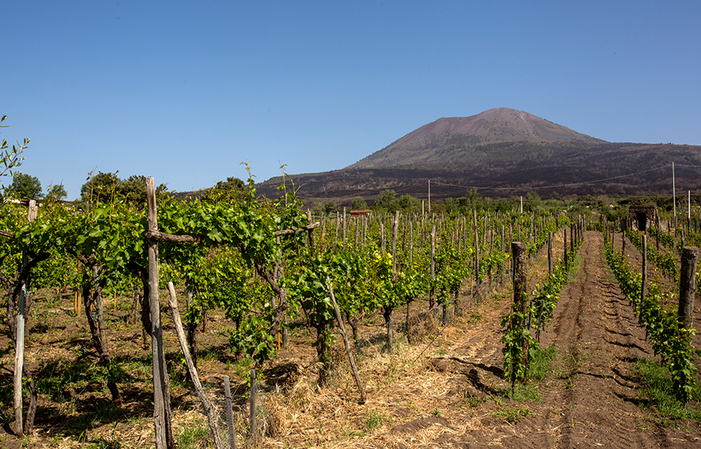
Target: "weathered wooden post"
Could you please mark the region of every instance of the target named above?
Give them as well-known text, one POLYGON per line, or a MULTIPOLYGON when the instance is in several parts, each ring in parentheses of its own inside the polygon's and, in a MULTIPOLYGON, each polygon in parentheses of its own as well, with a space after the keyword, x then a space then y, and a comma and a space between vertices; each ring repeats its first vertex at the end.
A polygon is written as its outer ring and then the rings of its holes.
POLYGON ((339 326, 347 356, 360 394, 359 404, 363 405, 366 401, 366 394, 359 375, 351 347, 346 334, 344 322, 337 304, 330 281, 328 281, 328 286, 330 295, 334 309, 335 316, 339 326))
POLYGON ((249 403, 249 407, 250 435, 251 439, 255 445, 257 438, 256 408, 256 371, 255 366, 251 371, 250 376, 250 380, 251 384, 250 386, 249 403))
MULTIPOLYGON (((479 256, 479 232, 477 226, 477 215, 476 210, 473 209, 474 234, 474 238, 475 258, 474 262, 475 272, 475 279, 477 291, 479 292, 480 285, 481 281, 480 277, 479 256)), ((473 297, 476 295, 473 291, 473 297)))
MULTIPOLYGON (((154 395, 154 432, 156 449, 162 449, 171 446, 172 435, 169 416, 166 412, 169 408, 166 404, 167 374, 162 337, 162 330, 160 316, 159 282, 158 275, 158 244, 155 238, 147 238, 149 297, 151 320, 152 352, 154 395)), ((154 178, 146 177, 146 189, 148 210, 147 223, 149 233, 158 233, 157 218, 157 210, 154 178)))
MULTIPOLYGON (((15 422, 13 430, 18 437, 24 435, 23 417, 22 378, 24 367, 25 327, 26 297, 28 288, 21 273, 20 275, 21 285, 17 299, 16 333, 15 348, 14 373, 14 406, 15 422)), ((36 218, 37 208, 35 200, 30 200, 28 212, 28 221, 31 222, 36 218)), ((24 272, 29 262, 26 248, 22 253, 22 257, 20 273, 24 272)), ((8 301, 13 301, 13 298, 9 298, 8 301)))
MULTIPOLYGON (((526 266, 527 244, 523 242, 513 242, 511 246, 513 259, 513 277, 514 303, 513 308, 515 313, 512 316, 512 327, 515 329, 524 329, 525 325, 527 304, 527 287, 526 266)), ((523 364, 527 367, 528 355, 528 340, 524 338, 522 349, 523 364)), ((515 379, 515 372, 512 376, 512 393, 514 387, 515 379)), ((518 363, 514 362, 515 366, 518 363)))
POLYGON ((436 226, 437 225, 433 224, 430 237, 431 237, 431 261, 430 265, 431 277, 432 282, 429 297, 429 309, 433 309, 435 305, 435 289, 434 285, 435 281, 435 255, 436 233, 436 226))
POLYGON ((678 320, 681 328, 692 329, 694 297, 696 289, 696 270, 698 255, 698 248, 690 247, 685 247, 682 249, 681 260, 680 283, 680 291, 678 311, 678 320))
POLYGON ((641 291, 639 309, 639 322, 642 324, 644 320, 643 317, 646 307, 646 295, 647 273, 647 236, 643 234, 642 239, 642 263, 641 270, 642 272, 641 291))
POLYGON ((553 255, 552 251, 553 233, 549 231, 548 244, 548 273, 552 275, 553 269, 553 255))
POLYGON ((226 418, 228 429, 229 441, 229 445, 230 449, 236 449, 236 435, 233 416, 232 403, 233 400, 230 387, 230 380, 228 375, 223 375, 223 380, 225 395, 226 418))
POLYGON ((396 274, 397 264, 396 260, 398 233, 399 219, 400 213, 396 210, 393 224, 392 247, 392 264, 393 276, 396 281, 396 274))
POLYGON ((343 210, 343 227, 342 231, 343 245, 343 249, 346 250, 347 234, 347 228, 346 211, 346 207, 344 207, 343 210))

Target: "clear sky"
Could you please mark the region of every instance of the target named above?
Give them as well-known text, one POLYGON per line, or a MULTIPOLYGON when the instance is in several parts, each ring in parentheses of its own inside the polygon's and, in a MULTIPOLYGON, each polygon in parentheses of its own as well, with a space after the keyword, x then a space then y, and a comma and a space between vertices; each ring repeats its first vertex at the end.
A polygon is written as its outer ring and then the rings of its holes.
POLYGON ((524 111, 597 138, 619 142, 701 144, 701 1, 654 1, 350 1, 62 1, 0 0, 1 40, 0 115, 9 115, 1 137, 11 141, 32 138, 20 171, 38 177, 43 186, 64 183, 70 199, 76 198, 90 171, 119 172, 119 177, 144 174, 178 192, 206 188, 230 176, 247 179, 242 161, 248 161, 257 182, 279 175, 282 163, 290 174, 341 169, 384 147, 413 130, 441 117, 470 116, 495 107, 508 107, 524 111))

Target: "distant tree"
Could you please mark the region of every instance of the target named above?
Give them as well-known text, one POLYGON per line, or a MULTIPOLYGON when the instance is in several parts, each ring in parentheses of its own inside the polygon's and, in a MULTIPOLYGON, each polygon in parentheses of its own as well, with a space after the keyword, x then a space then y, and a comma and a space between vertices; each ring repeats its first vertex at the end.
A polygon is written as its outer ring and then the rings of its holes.
POLYGON ((56 185, 52 185, 47 191, 45 198, 50 201, 64 201, 67 197, 67 193, 64 186, 61 183, 56 185))
POLYGON ((530 212, 534 212, 541 206, 542 202, 538 193, 534 191, 530 191, 526 196, 524 203, 524 211, 530 212))
POLYGON ((37 200, 43 198, 41 183, 38 178, 19 172, 15 172, 13 175, 13 181, 6 191, 8 197, 19 199, 32 199, 37 200))
POLYGON ((352 200, 351 205, 351 210, 367 210, 368 206, 365 200, 361 197, 357 197, 352 200))
POLYGON ((213 188, 224 191, 239 192, 244 193, 246 188, 244 181, 238 178, 234 177, 227 177, 227 181, 219 181, 213 188))
POLYGON ((245 196, 246 192, 246 185, 243 180, 235 177, 227 177, 227 181, 218 181, 213 187, 206 189, 205 196, 207 199, 215 201, 222 201, 233 202, 242 200, 245 196))
MULTIPOLYGON (((86 182, 81 188, 81 195, 84 201, 105 202, 109 202, 116 198, 120 198, 124 200, 129 204, 139 207, 146 206, 146 176, 142 175, 133 175, 125 180, 120 179, 117 175, 118 172, 112 173, 107 173, 99 172, 97 175, 88 177, 86 182)), ((156 187, 156 195, 159 196, 167 192, 167 188, 165 184, 161 184, 156 187)))
POLYGON ((397 204, 395 201, 396 191, 387 189, 381 192, 379 196, 375 199, 374 206, 375 209, 380 210, 391 212, 397 209, 397 204))
POLYGON ((477 209, 482 209, 482 200, 480 196, 477 188, 471 188, 466 192, 465 197, 466 198, 465 203, 466 209, 470 210, 477 209))
POLYGON ((324 214, 330 214, 337 211, 337 206, 335 202, 331 201, 328 201, 324 206, 323 210, 324 214))
POLYGON ((400 197, 398 201, 398 207, 405 211, 410 211, 418 208, 419 201, 410 195, 406 194, 400 197))
POLYGON ((453 212, 457 212, 460 206, 460 204, 459 200, 452 198, 447 198, 444 202, 446 212, 453 213, 453 212))
POLYGON ((86 183, 81 186, 81 196, 84 201, 97 202, 109 202, 116 197, 121 182, 117 175, 118 172, 112 173, 108 173, 98 172, 98 174, 93 176, 92 171, 86 180, 86 183))

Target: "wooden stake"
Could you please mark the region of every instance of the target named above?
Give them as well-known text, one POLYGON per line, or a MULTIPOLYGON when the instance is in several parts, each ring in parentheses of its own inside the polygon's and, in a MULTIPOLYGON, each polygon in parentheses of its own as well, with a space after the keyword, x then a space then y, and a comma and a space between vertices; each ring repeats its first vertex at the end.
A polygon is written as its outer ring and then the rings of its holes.
POLYGON ((208 423, 217 449, 224 449, 218 424, 218 414, 217 410, 206 395, 199 379, 196 367, 195 367, 187 345, 187 340, 183 328, 177 305, 177 300, 174 287, 172 282, 168 282, 168 289, 170 297, 168 304, 170 308, 180 346, 186 361, 188 371, 195 387, 195 392, 202 404, 208 419, 208 423))
POLYGON ((692 329, 693 313, 694 298, 696 290, 696 270, 698 255, 698 248, 684 247, 682 250, 681 260, 680 283, 680 291, 678 311, 678 320, 681 328, 692 329))
POLYGON ((330 295, 334 309, 336 319, 339 325, 339 329, 341 333, 344 344, 349 361, 360 395, 359 404, 363 405, 366 401, 366 394, 361 381, 356 365, 349 341, 348 340, 343 320, 338 306, 336 301, 330 281, 327 280, 327 284, 329 289, 330 295))
MULTIPOLYGON (((152 341, 152 352, 154 396, 154 432, 156 449, 163 449, 167 448, 165 397, 165 366, 161 363, 165 360, 164 353, 160 315, 159 283, 158 276, 158 242, 153 239, 148 239, 148 261, 149 297, 152 327, 151 331, 152 341)), ((149 176, 146 180, 146 187, 148 207, 148 216, 147 223, 149 232, 158 230, 157 221, 157 210, 154 179, 149 176)))

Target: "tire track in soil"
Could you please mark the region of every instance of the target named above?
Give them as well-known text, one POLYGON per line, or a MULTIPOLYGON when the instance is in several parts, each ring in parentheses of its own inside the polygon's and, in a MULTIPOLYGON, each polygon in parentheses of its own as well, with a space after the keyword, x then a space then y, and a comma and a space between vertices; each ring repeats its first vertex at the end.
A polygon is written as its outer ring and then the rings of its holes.
POLYGON ((670 437, 667 430, 647 420, 644 411, 638 406, 640 381, 632 372, 635 361, 638 357, 652 358, 654 353, 645 339, 645 332, 638 324, 630 306, 604 264, 602 252, 603 238, 599 232, 587 232, 580 253, 580 266, 575 282, 566 285, 561 294, 550 331, 545 333, 541 341, 543 348, 554 344, 558 350, 557 378, 549 387, 541 388, 545 404, 551 404, 550 415, 556 417, 554 424, 554 446, 563 448, 586 447, 634 448, 661 447, 684 447, 684 442, 695 448, 700 442, 684 441, 678 436, 670 437))
MULTIPOLYGON (((554 372, 540 384, 543 401, 520 403, 504 400, 504 409, 527 407, 531 413, 514 424, 504 423, 492 415, 500 407, 488 401, 479 409, 475 409, 472 416, 478 416, 467 432, 442 441, 439 447, 575 448, 580 447, 633 448, 701 448, 698 424, 685 422, 687 431, 661 427, 648 417, 652 414, 637 405, 643 402, 639 393, 641 382, 632 372, 637 357, 653 358, 653 350, 645 340, 645 330, 638 325, 632 310, 604 261, 602 234, 586 231, 584 242, 578 254, 579 268, 575 280, 563 288, 551 323, 541 335, 541 348, 555 345, 557 353, 554 372)), ((504 360, 493 349, 502 334, 493 326, 481 326, 480 336, 473 335, 469 344, 458 348, 459 357, 501 366, 504 360)))

